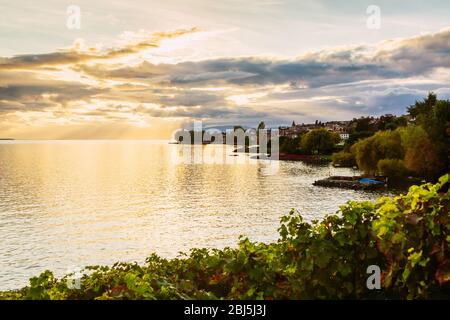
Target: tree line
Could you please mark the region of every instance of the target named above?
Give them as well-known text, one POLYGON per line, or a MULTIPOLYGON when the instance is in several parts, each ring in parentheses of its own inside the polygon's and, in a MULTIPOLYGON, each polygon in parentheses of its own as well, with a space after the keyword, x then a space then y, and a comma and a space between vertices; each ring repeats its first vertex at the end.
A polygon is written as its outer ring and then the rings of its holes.
POLYGON ((398 180, 408 176, 413 176, 430 180, 434 180, 448 171, 449 165, 448 151, 450 145, 449 134, 450 112, 450 100, 438 100, 436 94, 431 92, 426 98, 408 107, 406 116, 389 119, 381 119, 376 128, 369 118, 364 118, 354 121, 350 137, 341 152, 334 154, 332 158, 335 165, 346 166, 356 166, 367 175, 381 175, 398 180))

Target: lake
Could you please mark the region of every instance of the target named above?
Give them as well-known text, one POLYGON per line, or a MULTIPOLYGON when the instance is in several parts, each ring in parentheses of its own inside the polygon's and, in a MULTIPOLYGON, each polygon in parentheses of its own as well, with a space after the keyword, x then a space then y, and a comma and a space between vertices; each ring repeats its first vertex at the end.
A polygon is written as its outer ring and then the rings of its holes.
POLYGON ((312 186, 313 181, 331 175, 353 175, 358 173, 350 169, 311 165, 300 162, 279 161, 277 171, 266 174, 264 160, 247 161, 248 155, 240 154, 234 158, 230 147, 208 145, 200 147, 202 152, 210 152, 216 148, 226 148, 225 156, 246 161, 214 163, 187 163, 179 161, 180 145, 172 145, 163 141, 0 141, 0 290, 15 288, 26 285, 29 278, 47 269, 53 270, 59 276, 79 267, 97 264, 111 264, 117 261, 143 261, 152 251, 164 257, 174 257, 181 251, 185 252, 194 247, 220 248, 236 245, 240 234, 256 241, 275 241, 278 235, 279 218, 293 208, 299 210, 307 220, 323 217, 327 213, 336 211, 340 205, 349 200, 374 200, 380 193, 325 188, 312 186))

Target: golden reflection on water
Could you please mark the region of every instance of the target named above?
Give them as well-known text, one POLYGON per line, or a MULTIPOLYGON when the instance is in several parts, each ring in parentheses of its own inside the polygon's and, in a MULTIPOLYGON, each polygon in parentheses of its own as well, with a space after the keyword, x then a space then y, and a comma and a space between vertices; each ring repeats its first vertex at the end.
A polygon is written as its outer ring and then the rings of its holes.
POLYGON ((212 161, 205 163, 186 163, 180 160, 180 150, 183 146, 151 141, 16 141, 0 143, 0 290, 25 285, 28 278, 46 269, 54 270, 60 275, 70 268, 96 264, 109 264, 119 261, 143 261, 152 251, 169 258, 181 251, 187 251, 193 247, 220 247, 236 245, 239 235, 245 235, 256 241, 271 241, 277 239, 277 229, 280 216, 295 208, 301 211, 307 219, 320 217, 327 212, 334 212, 339 205, 350 199, 374 199, 377 194, 315 187, 311 185, 314 180, 333 174, 352 174, 351 170, 307 165, 300 162, 280 162, 275 175, 263 174, 268 162, 248 159, 246 155, 231 157, 232 149, 227 147, 224 157, 220 152, 221 146, 200 146, 201 159, 233 158, 233 161, 212 161))

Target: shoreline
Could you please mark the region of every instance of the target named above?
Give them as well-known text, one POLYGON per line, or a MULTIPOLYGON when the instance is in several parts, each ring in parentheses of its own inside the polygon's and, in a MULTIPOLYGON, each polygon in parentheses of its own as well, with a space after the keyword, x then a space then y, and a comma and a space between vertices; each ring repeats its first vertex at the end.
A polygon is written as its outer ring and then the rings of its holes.
POLYGON ((445 242, 448 235, 444 230, 448 222, 448 211, 443 210, 448 204, 448 173, 434 185, 419 185, 420 192, 413 190, 404 195, 379 198, 377 202, 351 201, 341 206, 335 213, 313 223, 303 222, 302 216, 293 209, 279 220, 279 239, 275 242, 261 243, 241 238, 237 247, 220 249, 192 248, 190 253, 175 259, 165 259, 155 254, 148 256, 144 264, 117 262, 112 266, 92 265, 58 278, 49 269, 32 278, 27 286, 9 290, 0 290, 0 300, 42 300, 147 299, 231 299, 240 300, 327 299, 344 300, 357 297, 367 299, 412 299, 433 299, 449 297, 448 280, 439 261, 448 258, 448 251, 433 250, 445 242), (366 265, 384 266, 390 262, 393 255, 398 256, 397 264, 389 279, 381 278, 380 285, 384 289, 375 294, 366 288, 366 281, 354 281, 367 277, 366 265), (423 249, 420 253, 421 261, 434 261, 417 268, 409 267, 412 253, 410 247, 423 249), (404 270, 410 270, 408 285, 404 287, 404 270), (341 252, 350 248, 357 253, 343 256, 341 252), (412 221, 411 217, 419 216, 437 217, 412 221), (436 223, 443 232, 432 236, 432 230, 436 230, 436 223), (279 285, 273 286, 273 279, 281 279, 279 285), (323 289, 326 284, 332 288, 324 293, 323 289), (321 285, 308 287, 313 281, 321 285), (386 232, 386 225, 394 225, 386 232), (287 268, 295 266, 288 274, 287 268), (389 213, 393 211, 397 213, 394 217, 389 213))

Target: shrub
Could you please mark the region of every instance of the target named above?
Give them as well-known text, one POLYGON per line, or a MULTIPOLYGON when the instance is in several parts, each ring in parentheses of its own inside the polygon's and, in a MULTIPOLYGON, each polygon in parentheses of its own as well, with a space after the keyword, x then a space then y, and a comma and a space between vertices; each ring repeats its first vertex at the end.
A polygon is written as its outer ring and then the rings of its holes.
POLYGON ((0 299, 245 299, 323 299, 386 298, 403 299, 450 298, 450 224, 448 178, 446 174, 437 185, 428 184, 411 187, 406 195, 380 198, 376 203, 350 201, 335 214, 327 216, 321 221, 306 222, 293 210, 281 219, 280 238, 277 242, 268 244, 252 242, 242 238, 237 248, 213 249, 193 249, 190 254, 169 261, 152 254, 143 265, 128 263, 118 263, 110 267, 102 266, 86 267, 80 289, 68 288, 65 277, 57 280, 49 270, 30 280, 30 286, 17 290, 0 292, 0 299), (366 286, 368 265, 378 265, 382 271, 382 290, 369 290, 366 286))
POLYGON ((279 138, 279 151, 282 153, 295 154, 299 154, 303 152, 300 150, 300 146, 301 136, 300 136, 296 138, 291 138, 283 136, 279 138))
POLYGON ((443 165, 443 161, 440 159, 438 149, 425 130, 419 126, 412 124, 405 127, 401 127, 393 131, 380 131, 368 138, 359 141, 352 146, 351 151, 355 158, 358 167, 367 174, 372 175, 379 174, 390 175, 379 171, 388 171, 394 174, 398 178, 402 177, 389 168, 396 169, 403 169, 398 172, 405 174, 405 167, 409 173, 420 177, 424 177, 430 180, 435 180, 442 171, 443 165), (380 165, 380 160, 384 160, 388 158, 388 161, 383 161, 380 165), (384 170, 380 169, 381 165, 384 170))
POLYGON ((352 153, 343 151, 335 153, 333 153, 332 158, 333 165, 343 167, 352 167, 356 166, 356 161, 352 153))
POLYGON ((351 147, 351 151, 354 155, 359 168, 369 175, 375 175, 377 172, 377 166, 380 159, 403 159, 404 155, 404 151, 401 142, 401 137, 399 131, 380 131, 368 138, 359 141, 351 147))
POLYGON ((428 136, 426 132, 422 127, 414 125, 409 126, 400 129, 402 141, 405 151, 405 155, 404 162, 406 167, 417 175, 429 178, 433 178, 442 170, 443 164, 439 156, 435 145, 428 136))
POLYGON ((395 180, 399 180, 407 176, 408 172, 408 171, 405 166, 403 160, 395 159, 383 159, 378 161, 377 167, 380 174, 386 176, 390 179, 395 180))
POLYGON ((334 148, 336 144, 340 142, 340 137, 337 133, 329 131, 325 129, 321 128, 322 129, 315 129, 310 131, 302 136, 300 145, 302 150, 308 153, 313 154, 329 154, 334 148))

